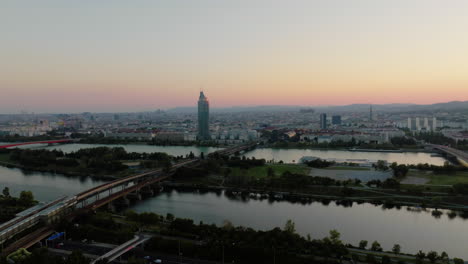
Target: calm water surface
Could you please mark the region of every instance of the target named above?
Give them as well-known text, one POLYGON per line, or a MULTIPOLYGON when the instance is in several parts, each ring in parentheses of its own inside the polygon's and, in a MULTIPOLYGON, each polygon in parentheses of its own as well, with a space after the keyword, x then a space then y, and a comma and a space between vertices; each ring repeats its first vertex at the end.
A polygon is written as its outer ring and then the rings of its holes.
POLYGON ((49 173, 29 172, 14 168, 8 168, 0 166, 0 190, 6 187, 10 188, 11 194, 17 196, 21 191, 25 190, 32 191, 36 200, 43 201, 49 201, 65 195, 70 196, 103 183, 105 181, 95 180, 89 178, 71 177, 49 173))
MULTIPOLYGON (((235 224, 264 230, 283 226, 289 218, 296 223, 296 230, 303 235, 311 234, 312 238, 323 238, 332 228, 340 231, 344 241, 355 244, 364 239, 370 242, 378 240, 386 250, 390 250, 394 243, 401 244, 404 252, 414 253, 421 249, 426 252, 430 250, 445 251, 451 256, 468 259, 468 223, 461 218, 449 219, 445 213, 439 220, 435 218, 428 212, 413 212, 404 207, 400 210, 394 209, 384 209, 368 204, 355 204, 351 207, 338 206, 332 202, 327 206, 317 202, 306 205, 283 202, 273 202, 254 200, 244 201, 228 199, 223 195, 217 195, 213 193, 201 194, 170 192, 136 203, 130 208, 139 212, 148 211, 164 214, 171 213, 178 217, 190 218, 199 221, 221 225, 225 219, 235 224)), ((104 182, 88 178, 70 177, 48 173, 26 172, 19 169, 0 167, 0 188, 7 186, 15 196, 22 190, 31 190, 39 201, 51 200, 63 195, 72 195, 103 183, 104 182)), ((317 156, 321 157, 381 159, 403 163, 418 163, 425 162, 440 165, 445 161, 441 158, 433 157, 426 153, 369 153, 363 152, 275 149, 258 149, 245 154, 250 157, 280 160, 287 162, 297 161, 301 156, 317 156)), ((157 152, 162 151, 172 155, 185 155, 191 151, 198 155, 201 151, 207 153, 217 150, 214 148, 149 146, 145 145, 102 145, 106 146, 123 146, 127 151, 144 152, 157 152)), ((46 147, 60 149, 66 152, 75 151, 81 148, 95 147, 100 145, 76 144, 46 147)))
POLYGON ((401 244, 403 252, 415 253, 421 249, 426 252, 433 249, 439 252, 446 251, 450 256, 468 259, 468 222, 459 217, 450 220, 446 214, 438 219, 433 217, 430 212, 410 212, 406 206, 399 209, 382 209, 382 207, 369 204, 355 204, 351 207, 338 206, 333 202, 327 205, 317 202, 308 205, 296 204, 284 201, 271 203, 267 200, 251 200, 247 201, 235 200, 213 193, 200 194, 194 193, 181 193, 173 191, 134 204, 130 209, 140 212, 153 212, 163 215, 171 213, 178 217, 194 219, 196 223, 200 221, 222 225, 225 220, 229 220, 235 225, 240 225, 256 229, 267 230, 276 227, 283 227, 288 219, 292 219, 296 225, 297 232, 305 236, 309 234, 314 238, 322 238, 328 235, 328 230, 335 229, 341 233, 344 241, 356 245, 362 240, 368 240, 370 245, 376 239, 386 250, 390 250, 395 243, 401 244))
POLYGON ((373 152, 356 152, 336 150, 322 150, 300 149, 283 149, 259 148, 245 154, 246 157, 251 157, 262 158, 269 160, 281 161, 288 163, 298 162, 301 157, 306 156, 315 156, 320 158, 357 159, 380 160, 384 160, 390 162, 396 162, 400 164, 410 164, 427 163, 437 165, 443 165, 446 160, 440 157, 431 157, 431 153, 415 153, 411 152, 397 153, 373 152))
MULTIPOLYGON (((356 152, 336 150, 322 150, 300 149, 282 149, 260 148, 243 154, 247 157, 254 157, 258 159, 262 158, 268 160, 282 161, 288 163, 298 162, 301 157, 306 156, 314 156, 322 158, 355 159, 384 160, 391 162, 396 162, 402 164, 410 164, 427 163, 437 165, 443 165, 446 160, 440 157, 431 157, 431 153, 415 153, 411 152, 397 153, 371 152, 356 152)), ((156 146, 140 144, 62 144, 64 145, 44 146, 35 146, 35 148, 57 149, 67 153, 78 150, 82 148, 90 148, 103 146, 112 147, 122 147, 129 152, 149 153, 154 152, 164 152, 176 156, 185 155, 191 152, 198 156, 202 152, 207 154, 218 150, 222 148, 210 147, 184 146, 156 146)), ((30 146, 24 146, 21 148, 34 148, 30 146)))

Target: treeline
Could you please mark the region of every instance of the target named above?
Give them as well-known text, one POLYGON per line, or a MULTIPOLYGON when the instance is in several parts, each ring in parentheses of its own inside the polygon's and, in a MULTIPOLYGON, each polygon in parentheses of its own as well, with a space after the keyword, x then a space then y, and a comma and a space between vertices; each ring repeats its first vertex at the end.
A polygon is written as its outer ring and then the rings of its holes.
MULTIPOLYGON (((295 142, 286 141, 282 141, 274 142, 270 143, 270 147, 277 148, 320 148, 335 149, 353 148, 376 149, 396 150, 401 146, 397 146, 390 143, 380 143, 382 144, 360 142, 354 141, 345 142, 340 140, 336 141, 328 142, 323 142, 319 143, 315 141, 295 142)), ((413 148, 416 146, 404 146, 409 148, 413 148)))
POLYGON ((19 197, 15 197, 11 196, 9 188, 5 187, 0 195, 0 223, 5 222, 15 217, 16 214, 24 210, 37 204, 31 191, 22 191, 19 197))
POLYGON ((395 137, 391 138, 390 142, 394 145, 396 146, 403 147, 411 147, 416 145, 418 143, 413 139, 415 138, 408 137, 402 136, 404 137, 395 137))
POLYGON ((160 234, 167 237, 155 236, 147 242, 145 250, 155 252, 161 252, 175 255, 179 254, 179 248, 184 257, 207 260, 220 261, 224 251, 224 259, 226 263, 263 263, 273 261, 273 255, 278 263, 306 264, 314 262, 314 256, 320 256, 320 259, 330 259, 331 263, 335 263, 332 259, 337 259, 349 253, 347 249, 340 239, 340 234, 335 231, 330 231, 330 236, 323 239, 307 239, 297 234, 295 230, 295 226, 292 221, 288 221, 283 229, 277 228, 267 231, 257 231, 250 228, 240 227, 234 227, 230 222, 226 221, 223 227, 201 223, 195 224, 193 220, 176 218, 170 214, 165 217, 152 213, 139 214, 129 211, 126 215, 128 220, 136 220, 145 225, 159 225, 160 234), (168 238, 169 236, 187 238, 181 240, 168 238))
POLYGON ((49 135, 49 134, 38 136, 27 137, 16 134, 17 135, 4 135, 0 136, 0 142, 24 142, 41 141, 48 140, 61 139, 64 137, 61 135, 49 135))
POLYGON ((10 154, 10 160, 15 162, 26 168, 60 172, 65 173, 71 172, 85 175, 90 174, 108 174, 121 172, 127 170, 128 166, 122 163, 123 160, 134 161, 140 161, 142 166, 146 168, 152 168, 170 166, 172 159, 180 159, 184 157, 172 157, 165 153, 146 153, 126 152, 124 148, 120 147, 111 148, 107 147, 91 148, 81 149, 75 152, 67 153, 57 150, 35 149, 18 149, 8 150, 10 154))
POLYGON ((400 188, 400 182, 397 180, 393 178, 389 178, 383 181, 379 180, 371 180, 366 183, 367 186, 375 186, 379 188, 398 189, 400 188))
POLYGON ((103 213, 99 213, 95 214, 84 214, 76 218, 75 223, 68 222, 64 220, 58 225, 60 230, 66 230, 68 238, 81 241, 82 239, 92 240, 114 244, 121 244, 133 238, 134 237, 134 233, 137 229, 124 224, 118 223, 112 219, 111 215, 103 213))
MULTIPOLYGON (((234 156, 226 157, 228 156, 222 156, 214 155, 207 159, 202 159, 199 166, 195 167, 185 167, 179 168, 173 177, 181 179, 186 179, 206 176, 212 173, 223 173, 222 167, 229 167, 223 171, 225 173, 230 174, 230 168, 235 167, 247 170, 248 169, 254 167, 264 166, 266 163, 265 159, 255 159, 255 157, 250 158, 234 156)), ((189 154, 189 158, 194 157, 193 153, 189 154)))
POLYGON ((428 171, 432 171, 435 173, 453 173, 457 171, 462 171, 466 170, 466 168, 459 166, 454 166, 447 162, 445 162, 443 166, 439 166, 426 163, 422 164, 422 163, 416 165, 412 164, 407 166, 412 169, 423 170, 428 171))
POLYGON ((331 166, 335 164, 336 163, 332 161, 328 161, 318 158, 313 160, 307 161, 306 160, 305 164, 310 167, 317 168, 325 168, 331 166))
POLYGON ((423 140, 426 142, 434 144, 443 145, 455 145, 456 141, 451 138, 444 136, 442 133, 438 132, 421 132, 415 134, 414 137, 419 140, 423 140))
POLYGON ((346 180, 342 181, 333 179, 328 177, 312 176, 293 173, 286 171, 281 176, 277 177, 273 177, 271 176, 263 178, 256 179, 243 175, 229 175, 226 179, 226 184, 232 186, 241 187, 245 187, 273 189, 287 189, 304 190, 311 186, 322 186, 326 187, 331 186, 347 186, 356 185, 360 184, 361 180, 346 180))

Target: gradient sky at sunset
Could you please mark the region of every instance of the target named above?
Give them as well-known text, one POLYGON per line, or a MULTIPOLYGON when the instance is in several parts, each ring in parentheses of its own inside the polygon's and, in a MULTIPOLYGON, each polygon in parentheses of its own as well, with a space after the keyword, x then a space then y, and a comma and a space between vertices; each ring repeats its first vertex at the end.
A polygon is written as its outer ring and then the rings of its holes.
POLYGON ((33 0, 29 1, 2 0, 0 6, 0 113, 13 113, 23 110, 38 112, 133 111, 195 105, 200 87, 202 86, 214 107, 245 105, 335 105, 357 103, 429 103, 468 99, 468 0, 441 0, 281 0, 165 0, 100 1, 94 0, 66 1, 33 0))

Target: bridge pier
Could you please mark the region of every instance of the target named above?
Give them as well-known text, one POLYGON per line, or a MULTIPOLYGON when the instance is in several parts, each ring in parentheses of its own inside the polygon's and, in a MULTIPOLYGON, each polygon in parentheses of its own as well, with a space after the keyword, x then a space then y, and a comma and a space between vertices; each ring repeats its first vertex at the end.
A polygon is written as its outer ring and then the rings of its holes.
POLYGON ((151 187, 143 187, 145 188, 141 189, 141 195, 145 197, 150 197, 154 196, 155 193, 151 187))
POLYGON ((109 202, 107 205, 107 209, 111 212, 113 212, 113 213, 117 211, 117 209, 113 202, 109 202))
POLYGON ((128 198, 135 201, 139 201, 142 200, 142 195, 141 195, 139 190, 136 191, 128 194, 128 198))
POLYGON ((126 197, 128 196, 124 196, 116 200, 115 206, 119 206, 126 207, 130 205, 130 200, 126 197))
POLYGON ((150 186, 149 187, 153 190, 154 194, 158 194, 158 193, 162 192, 163 189, 159 182, 158 183, 150 186))

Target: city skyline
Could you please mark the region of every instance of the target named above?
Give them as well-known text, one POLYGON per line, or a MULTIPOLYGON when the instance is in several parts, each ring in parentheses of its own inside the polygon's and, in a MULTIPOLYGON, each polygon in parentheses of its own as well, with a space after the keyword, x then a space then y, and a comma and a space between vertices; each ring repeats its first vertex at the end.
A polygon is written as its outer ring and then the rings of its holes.
POLYGON ((468 36, 466 37, 468 1, 452 1, 450 6, 438 1, 358 1, 354 2, 328 1, 238 1, 232 3, 203 0, 195 5, 180 1, 161 2, 145 1, 132 2, 116 1, 110 6, 104 3, 78 2, 65 5, 53 1, 35 2, 6 1, 0 12, 0 26, 2 43, 0 69, 0 112, 16 113, 22 110, 33 112, 80 112, 149 111, 154 109, 193 105, 192 95, 201 87, 214 99, 213 107, 265 105, 293 105, 316 106, 325 105, 407 103, 426 104, 468 99, 466 68, 468 36))

